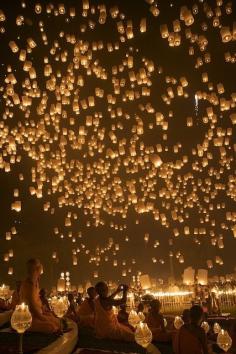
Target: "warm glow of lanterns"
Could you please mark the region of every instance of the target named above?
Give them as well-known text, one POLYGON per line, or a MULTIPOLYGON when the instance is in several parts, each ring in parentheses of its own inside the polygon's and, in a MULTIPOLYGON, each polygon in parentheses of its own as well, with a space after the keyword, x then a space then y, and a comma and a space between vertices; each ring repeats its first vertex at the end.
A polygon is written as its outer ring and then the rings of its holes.
POLYGON ((32 317, 28 307, 29 306, 23 303, 19 305, 16 305, 16 307, 11 317, 11 324, 12 328, 16 330, 19 334, 23 334, 26 330, 30 328, 32 321, 32 317))

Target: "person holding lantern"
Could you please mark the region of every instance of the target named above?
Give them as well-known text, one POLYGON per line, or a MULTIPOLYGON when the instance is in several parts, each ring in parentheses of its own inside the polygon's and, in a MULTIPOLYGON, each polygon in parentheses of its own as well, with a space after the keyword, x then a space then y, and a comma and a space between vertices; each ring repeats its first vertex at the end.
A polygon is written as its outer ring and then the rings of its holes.
POLYGON ((27 261, 27 277, 21 284, 19 295, 20 299, 20 302, 23 302, 29 306, 29 309, 32 315, 32 324, 29 330, 34 332, 53 333, 60 331, 60 320, 55 317, 52 312, 45 312, 40 298, 39 291, 39 282, 40 276, 42 272, 42 266, 39 260, 33 258, 27 261))
POLYGON ((120 306, 126 303, 127 297, 128 286, 124 285, 119 285, 116 291, 108 297, 108 285, 104 282, 98 282, 95 287, 98 296, 95 300, 95 330, 97 337, 117 340, 130 341, 134 341, 134 332, 128 327, 123 324, 119 323, 117 317, 113 311, 113 306, 120 306), (115 299, 116 295, 122 292, 123 294, 122 299, 115 299))

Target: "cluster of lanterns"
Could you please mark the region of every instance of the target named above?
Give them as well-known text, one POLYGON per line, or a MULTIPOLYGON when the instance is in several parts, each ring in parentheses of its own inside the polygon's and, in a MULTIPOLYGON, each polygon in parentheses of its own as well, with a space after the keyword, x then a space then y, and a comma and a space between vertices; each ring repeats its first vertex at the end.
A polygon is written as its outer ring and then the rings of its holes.
POLYGON ((140 345, 145 348, 149 346, 152 341, 152 333, 147 324, 148 323, 143 322, 145 319, 145 315, 141 312, 137 313, 135 310, 131 309, 128 319, 129 324, 134 328, 135 328, 135 341, 140 345))
MULTIPOLYGON (((29 5, 22 1, 22 12, 15 17, 16 37, 8 33, 8 17, 4 10, 0 10, 0 34, 8 45, 4 49, 12 59, 2 67, 4 80, 0 83, 1 98, 0 145, 0 169, 8 174, 15 170, 15 165, 21 165, 22 169, 15 184, 11 209, 16 218, 24 207, 21 190, 21 183, 27 183, 28 192, 32 197, 43 201, 43 210, 55 219, 54 234, 61 239, 68 238, 72 243, 71 261, 74 266, 79 265, 79 257, 82 253, 95 267, 93 277, 99 277, 99 267, 102 261, 109 262, 117 267, 121 241, 108 240, 94 250, 86 240, 86 232, 80 232, 80 223, 84 222, 87 228, 108 226, 127 235, 125 241, 130 242, 127 226, 130 209, 136 213, 138 225, 144 214, 149 214, 174 239, 192 237, 194 246, 203 244, 205 237, 209 237, 209 244, 217 253, 214 259, 205 259, 206 266, 223 265, 222 250, 225 246, 224 238, 227 233, 236 238, 236 213, 231 211, 227 199, 235 201, 235 177, 233 171, 233 131, 236 120, 234 110, 236 102, 236 93, 228 91, 227 82, 221 82, 207 70, 214 60, 210 51, 210 30, 217 34, 219 47, 222 42, 227 51, 222 55, 226 65, 235 63, 235 54, 227 46, 236 39, 236 24, 224 25, 226 18, 231 19, 233 10, 230 2, 217 0, 214 10, 205 1, 179 8, 173 23, 163 23, 161 8, 155 1, 146 1, 147 13, 141 17, 138 26, 121 11, 118 6, 109 7, 96 1, 83 0, 81 9, 64 4, 36 3, 31 20, 24 13, 24 9, 29 5), (133 39, 142 39, 150 30, 150 16, 158 17, 160 29, 157 43, 168 41, 168 54, 184 43, 188 46, 188 54, 193 61, 192 68, 201 83, 194 92, 190 75, 177 75, 169 74, 165 64, 158 65, 156 58, 148 58, 135 43, 133 39), (185 142, 172 141, 169 132, 172 122, 177 119, 176 102, 188 102, 192 99, 193 111, 184 118, 185 124, 178 129, 198 129, 199 124, 205 133, 189 151, 185 147, 185 142), (96 28, 96 35, 102 27, 114 30, 114 41, 107 42, 92 34, 96 28), (48 18, 56 23, 62 21, 61 31, 50 33, 48 27, 48 18), (26 157, 32 162, 30 182, 25 176, 26 157), (23 29, 30 24, 34 30, 29 36, 23 29), (58 223, 58 215, 64 210, 63 223, 58 223), (78 24, 78 33, 72 32, 74 21, 78 24), (153 134, 158 137, 154 143, 148 138, 153 134), (204 22, 200 24, 199 13, 204 17, 204 22), (215 217, 219 210, 221 218, 215 217), (225 195, 223 203, 220 195, 225 195), (223 116, 226 123, 222 124, 223 116)), ((136 260, 129 264, 124 259, 119 270, 124 277, 131 273, 136 260)), ((185 262, 184 250, 177 250, 170 254, 181 264, 185 262)), ((10 224, 6 236, 7 246, 18 231, 10 224)), ((167 255, 160 258, 156 252, 152 259, 153 263, 164 264, 167 255)), ((15 253, 12 249, 4 254, 4 261, 11 262, 15 253)), ((58 261, 60 253, 55 237, 55 249, 52 254, 52 259, 58 261)), ((152 243, 152 235, 145 233, 144 242, 149 247, 152 243)), ((162 240, 160 236, 153 244, 156 249, 162 240)), ((9 266, 8 274, 13 274, 13 267, 9 266)))
MULTIPOLYGON (((213 326, 213 330, 216 335, 217 333, 217 339, 216 341, 219 348, 226 352, 231 348, 232 344, 232 339, 227 331, 227 330, 222 329, 219 323, 215 322, 213 326)), ((179 330, 181 328, 184 323, 181 317, 177 316, 176 316, 174 321, 174 325, 175 329, 179 330)), ((204 321, 201 324, 201 326, 204 330, 206 334, 209 332, 210 328, 208 322, 204 321)))
MULTIPOLYGON (((17 305, 11 317, 11 327, 18 333, 20 337, 19 344, 19 354, 23 354, 23 334, 31 327, 32 321, 32 316, 28 306, 24 303, 20 303, 22 304, 17 305)), ((54 313, 58 318, 62 319, 68 310, 69 304, 67 296, 59 297, 61 296, 55 296, 51 298, 50 304, 52 309, 54 313)))

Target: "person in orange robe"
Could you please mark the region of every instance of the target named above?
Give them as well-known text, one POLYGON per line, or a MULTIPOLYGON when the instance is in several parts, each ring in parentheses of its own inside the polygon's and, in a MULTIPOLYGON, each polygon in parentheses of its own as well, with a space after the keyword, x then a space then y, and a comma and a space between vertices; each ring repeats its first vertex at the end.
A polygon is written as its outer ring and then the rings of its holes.
POLYGON ((161 304, 159 300, 155 299, 151 301, 150 305, 150 309, 146 317, 146 320, 147 324, 152 332, 154 340, 159 341, 166 342, 171 340, 171 333, 167 332, 164 323, 164 318, 162 314, 160 312, 161 308, 161 304))
POLYGON ((129 326, 128 320, 129 316, 129 313, 127 312, 127 308, 126 304, 124 304, 120 306, 120 309, 117 315, 117 320, 118 318, 119 323, 126 324, 124 325, 129 326))
POLYGON ((118 322, 117 316, 114 313, 112 307, 115 306, 119 306, 126 303, 128 287, 125 285, 120 285, 117 289, 112 295, 108 296, 108 285, 104 282, 98 282, 95 287, 96 291, 99 296, 95 300, 95 330, 97 338, 104 338, 125 341, 134 341, 134 332, 128 327, 118 322), (116 295, 122 291, 124 296, 120 299, 115 300, 116 295))
POLYGON ((32 324, 29 330, 35 332, 52 333, 56 332, 60 330, 60 320, 55 317, 52 312, 44 312, 42 303, 40 299, 39 292, 39 280, 42 270, 42 265, 38 259, 30 259, 27 263, 27 270, 28 276, 21 284, 19 295, 20 303, 23 302, 28 305, 32 316, 32 324))
POLYGON ((95 309, 94 300, 97 294, 95 288, 93 287, 89 287, 87 290, 88 298, 85 299, 80 306, 78 311, 79 321, 79 326, 82 327, 90 327, 94 328, 95 316, 95 309))
POLYGON ((202 321, 203 317, 203 311, 201 307, 195 304, 190 310, 190 324, 185 324, 180 328, 175 337, 173 345, 174 353, 177 354, 190 354, 190 350, 192 354, 209 354, 207 343, 207 338, 204 329, 200 325, 202 321))

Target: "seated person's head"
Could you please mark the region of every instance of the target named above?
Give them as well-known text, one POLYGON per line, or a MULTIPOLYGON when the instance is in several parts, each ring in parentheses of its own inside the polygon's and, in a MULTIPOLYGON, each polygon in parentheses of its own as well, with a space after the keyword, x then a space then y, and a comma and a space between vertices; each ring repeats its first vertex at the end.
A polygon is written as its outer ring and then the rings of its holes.
POLYGON ((41 263, 39 259, 33 258, 32 258, 28 260, 26 266, 27 264, 27 272, 29 276, 33 276, 34 275, 39 277, 41 275, 43 268, 41 263))
POLYGON ((108 295, 108 287, 106 283, 101 281, 102 282, 98 282, 95 287, 96 293, 101 297, 107 297, 108 295))
POLYGON ((141 301, 138 305, 137 310, 139 312, 143 312, 144 310, 144 306, 142 302, 141 301))
POLYGON ((190 321, 191 323, 196 325, 200 325, 201 322, 203 318, 203 312, 202 308, 198 305, 195 305, 191 307, 190 312, 190 321))
POLYGON ((182 314, 182 318, 185 324, 191 323, 190 322, 190 309, 184 309, 183 313, 182 314))
POLYGON ((152 311, 154 311, 159 313, 161 308, 161 304, 159 300, 157 299, 153 299, 155 300, 152 300, 150 304, 151 310, 152 311))
POLYGON ((97 294, 95 288, 96 287, 90 287, 87 289, 87 293, 89 297, 91 300, 95 299, 95 298, 97 294))

